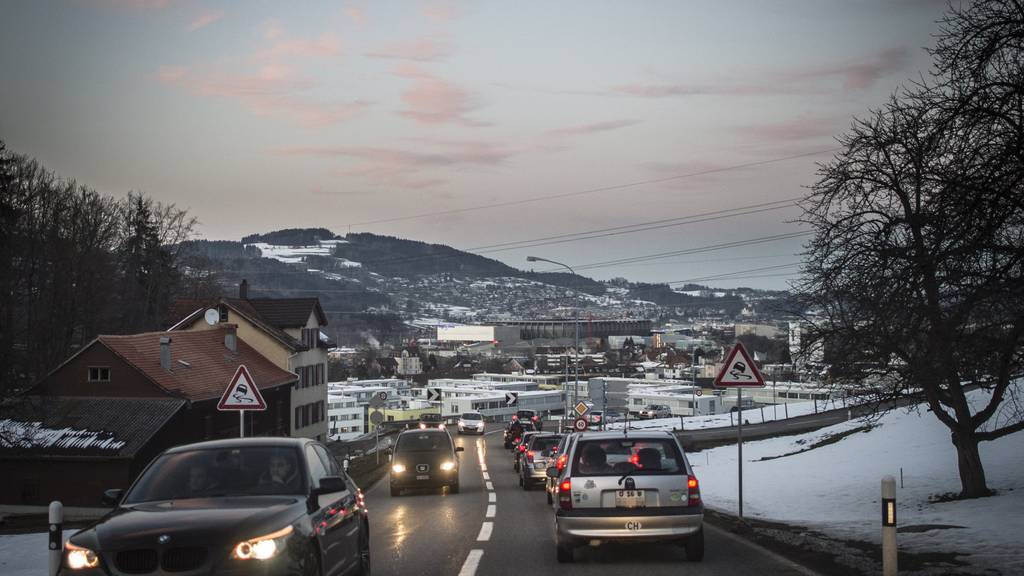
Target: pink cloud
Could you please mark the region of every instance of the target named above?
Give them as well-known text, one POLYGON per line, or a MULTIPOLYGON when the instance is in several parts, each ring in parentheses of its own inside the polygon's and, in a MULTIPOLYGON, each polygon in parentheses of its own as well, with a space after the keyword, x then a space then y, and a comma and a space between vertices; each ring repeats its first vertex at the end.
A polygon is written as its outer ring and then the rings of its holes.
POLYGON ((279 41, 268 49, 259 53, 258 57, 262 59, 275 59, 287 57, 306 58, 322 57, 329 58, 341 55, 341 42, 334 34, 326 33, 315 39, 295 39, 279 41))
POLYGON ((164 84, 181 88, 197 95, 217 97, 240 102, 249 112, 261 116, 284 116, 305 127, 314 128, 336 124, 352 118, 369 107, 369 103, 362 101, 341 102, 333 101, 318 101, 303 94, 316 87, 316 83, 307 79, 295 77, 290 68, 280 64, 270 64, 260 68, 256 75, 208 74, 196 74, 183 67, 173 66, 161 67, 156 76, 164 84))
POLYGON ((365 10, 360 7, 348 7, 344 9, 344 13, 358 26, 364 25, 366 21, 366 17, 365 10))
POLYGON ((434 38, 424 37, 412 41, 395 43, 364 53, 365 56, 372 58, 408 60, 421 62, 442 60, 450 56, 450 48, 447 43, 434 38))
POLYGON ((164 8, 170 4, 170 0, 103 0, 102 4, 117 8, 144 9, 160 9, 164 8))
POLYGON ((263 34, 264 38, 271 40, 275 40, 283 35, 283 30, 280 24, 280 22, 275 19, 270 19, 264 23, 263 34))
POLYGON ((453 83, 431 74, 413 65, 404 64, 397 67, 394 72, 397 76, 413 80, 411 87, 402 93, 401 98, 408 108, 399 112, 399 114, 424 124, 436 124, 451 123, 474 127, 485 126, 490 124, 468 118, 464 115, 480 107, 472 94, 453 83))
POLYGON ((499 165, 518 153, 503 146, 481 141, 453 141, 419 140, 429 152, 384 147, 294 147, 275 150, 276 154, 287 156, 302 156, 332 159, 353 159, 359 161, 359 165, 333 170, 334 175, 360 178, 383 184, 413 189, 427 188, 443 184, 447 180, 422 172, 439 169, 459 169, 477 167, 487 167, 499 165))
POLYGON ((204 28, 224 17, 225 12, 222 10, 206 10, 198 16, 188 25, 187 30, 191 32, 204 28))
POLYGON ((594 123, 550 130, 545 133, 547 136, 558 137, 574 136, 615 130, 637 124, 641 121, 633 119, 621 119, 594 123))
POLYGON ((862 59, 828 66, 818 66, 785 75, 790 78, 800 80, 826 78, 836 76, 843 78, 845 88, 853 90, 861 90, 869 88, 883 76, 903 69, 908 55, 907 47, 896 47, 883 50, 878 53, 862 59))
POLYGON ((831 137, 837 133, 837 118, 813 118, 799 117, 778 123, 738 127, 736 130, 745 136, 760 140, 777 141, 791 141, 831 137))
POLYGON ((439 22, 450 22, 456 19, 460 14, 458 10, 453 4, 446 2, 438 2, 426 5, 422 9, 422 14, 432 20, 439 22))

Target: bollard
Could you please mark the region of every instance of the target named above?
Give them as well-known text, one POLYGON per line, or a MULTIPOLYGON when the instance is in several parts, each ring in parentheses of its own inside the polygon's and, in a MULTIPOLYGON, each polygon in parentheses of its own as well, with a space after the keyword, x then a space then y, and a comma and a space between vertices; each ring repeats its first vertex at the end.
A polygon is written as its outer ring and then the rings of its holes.
POLYGON ((63 507, 61 501, 52 501, 49 507, 49 567, 48 576, 56 576, 61 564, 63 549, 62 527, 63 519, 63 507))
POLYGON ((895 479, 891 476, 884 476, 881 482, 882 502, 882 554, 883 576, 896 576, 898 571, 897 558, 897 525, 895 492, 895 479))

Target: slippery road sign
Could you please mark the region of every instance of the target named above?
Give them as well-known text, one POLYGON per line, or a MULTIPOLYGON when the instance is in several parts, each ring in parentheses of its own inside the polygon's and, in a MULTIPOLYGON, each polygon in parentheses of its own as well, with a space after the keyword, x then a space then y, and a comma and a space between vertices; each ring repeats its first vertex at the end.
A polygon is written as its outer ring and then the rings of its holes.
POLYGON ((267 406, 250 373, 244 365, 239 365, 234 375, 230 381, 217 407, 219 411, 240 410, 265 410, 267 406))
POLYGON ((730 353, 715 381, 715 386, 725 388, 760 388, 765 386, 765 382, 755 363, 742 344, 738 341, 730 353))

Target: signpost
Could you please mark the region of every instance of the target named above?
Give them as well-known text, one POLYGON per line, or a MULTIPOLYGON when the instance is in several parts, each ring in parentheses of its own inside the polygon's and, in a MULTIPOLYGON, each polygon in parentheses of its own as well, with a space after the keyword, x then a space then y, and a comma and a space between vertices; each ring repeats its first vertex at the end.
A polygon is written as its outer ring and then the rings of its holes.
POLYGON ((737 425, 738 447, 738 518, 743 522, 743 481, 742 434, 743 417, 742 412, 742 388, 762 388, 766 385, 764 380, 752 358, 741 343, 737 341, 727 358, 715 380, 715 386, 721 388, 736 388, 737 394, 738 426, 737 425))
POLYGON ((588 426, 587 420, 583 417, 579 417, 574 420, 573 427, 577 432, 583 432, 587 430, 588 426))
POLYGON ((441 402, 442 393, 441 388, 435 388, 427 388, 427 402, 441 402))
POLYGON ((264 411, 267 407, 266 403, 259 391, 252 376, 244 365, 239 365, 220 400, 217 407, 218 411, 238 411, 240 418, 240 437, 244 437, 244 413, 248 410, 264 411))
POLYGON ((589 412, 590 408, 587 404, 582 401, 580 401, 574 406, 574 410, 579 417, 583 417, 589 412))
POLYGON ((518 402, 519 392, 505 392, 505 397, 506 405, 510 407, 516 406, 518 402))

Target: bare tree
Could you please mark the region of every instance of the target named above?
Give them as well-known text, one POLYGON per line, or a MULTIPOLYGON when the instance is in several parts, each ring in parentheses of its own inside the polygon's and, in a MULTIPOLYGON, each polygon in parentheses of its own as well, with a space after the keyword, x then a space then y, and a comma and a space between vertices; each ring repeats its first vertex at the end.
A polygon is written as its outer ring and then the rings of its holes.
POLYGON ((844 150, 820 169, 821 178, 803 204, 803 221, 814 230, 798 290, 803 306, 814 314, 804 348, 823 343, 835 366, 837 383, 862 385, 869 378, 879 399, 922 396, 935 416, 948 427, 956 450, 963 498, 989 495, 978 445, 1024 429, 1019 378, 1024 374, 1024 135, 1022 128, 1024 72, 1024 9, 1018 0, 973 3, 969 8, 951 10, 943 22, 934 55, 936 68, 931 77, 895 94, 883 108, 856 122, 840 140, 844 150), (967 393, 974 387, 990 392, 978 406, 967 393))

